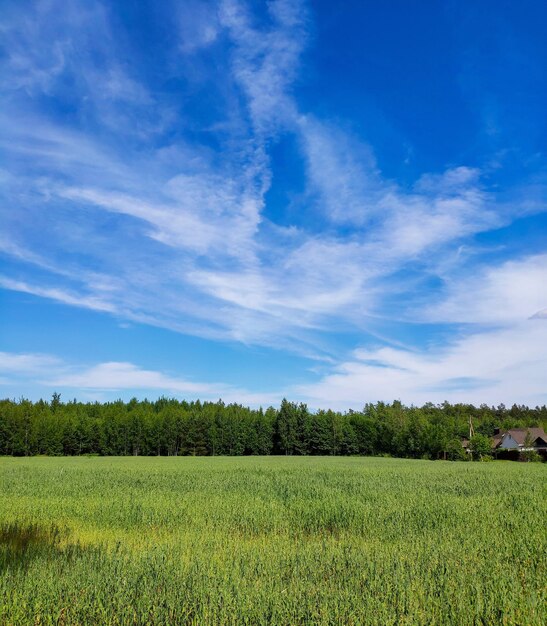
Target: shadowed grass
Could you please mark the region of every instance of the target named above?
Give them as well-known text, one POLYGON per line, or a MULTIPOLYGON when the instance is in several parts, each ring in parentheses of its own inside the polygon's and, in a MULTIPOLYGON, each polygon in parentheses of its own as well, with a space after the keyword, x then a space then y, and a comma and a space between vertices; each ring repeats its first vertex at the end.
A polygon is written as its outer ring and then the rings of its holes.
POLYGON ((0 572, 9 569, 28 569, 29 564, 36 559, 44 561, 53 560, 59 558, 72 558, 76 552, 82 552, 83 548, 76 544, 67 543, 69 533, 67 529, 60 529, 55 523, 47 526, 37 523, 25 523, 11 522, 0 525, 0 572))

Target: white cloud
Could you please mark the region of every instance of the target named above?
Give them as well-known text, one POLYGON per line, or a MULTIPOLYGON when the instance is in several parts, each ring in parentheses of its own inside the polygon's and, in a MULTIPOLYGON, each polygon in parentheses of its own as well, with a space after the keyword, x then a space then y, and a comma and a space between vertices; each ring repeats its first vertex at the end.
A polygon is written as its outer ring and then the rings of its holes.
POLYGON ((170 395, 186 399, 196 399, 216 401, 221 398, 227 402, 243 403, 252 406, 259 406, 268 403, 279 403, 280 398, 277 394, 267 393, 252 393, 245 389, 221 383, 209 382, 196 382, 154 370, 145 369, 129 362, 104 362, 89 367, 81 364, 71 364, 51 355, 19 354, 0 352, 0 373, 7 374, 0 380, 0 384, 15 387, 19 384, 28 385, 31 378, 33 385, 37 385, 39 394, 53 390, 94 396, 101 399, 133 395, 141 396, 151 393, 170 395))
POLYGON ((14 280, 0 275, 0 286, 6 289, 30 294, 50 299, 73 306, 86 308, 98 311, 112 313, 116 312, 116 307, 111 303, 95 295, 85 296, 80 294, 70 293, 64 290, 56 288, 50 288, 28 284, 24 282, 14 280))
POLYGON ((445 243, 500 225, 503 220, 492 208, 490 196, 482 188, 479 169, 464 167, 451 168, 439 175, 426 174, 419 179, 412 189, 404 190, 393 182, 383 178, 370 149, 340 129, 323 123, 309 115, 299 117, 298 126, 308 170, 309 194, 319 197, 319 207, 329 220, 338 225, 350 225, 358 231, 369 252, 387 261, 412 258, 445 243))
POLYGON ((370 148, 352 139, 350 135, 339 128, 321 122, 310 115, 298 117, 299 136, 307 167, 309 191, 319 197, 319 206, 329 219, 337 223, 363 226, 378 216, 378 201, 390 189, 390 184, 383 181, 370 148))
POLYGON ((128 362, 103 362, 91 366, 67 363, 51 355, 0 353, 0 372, 3 376, 2 384, 15 388, 19 384, 28 386, 29 379, 38 387, 38 395, 55 389, 70 394, 99 394, 101 399, 133 395, 164 394, 191 399, 222 400, 257 406, 279 403, 282 397, 307 402, 311 408, 360 409, 366 402, 389 401, 398 398, 408 405, 442 401, 497 404, 525 403, 531 405, 546 403, 547 358, 544 348, 547 343, 547 324, 542 320, 528 320, 506 328, 463 336, 444 346, 434 346, 422 352, 391 348, 357 349, 351 359, 334 366, 315 383, 286 387, 275 392, 250 391, 222 383, 195 381, 156 370, 147 369, 128 362))
POLYGON ((218 12, 214 3, 206 2, 199 0, 187 0, 181 5, 178 17, 178 24, 180 39, 180 48, 184 54, 194 53, 213 44, 218 38, 221 28, 219 23, 218 12))
POLYGON ((547 303, 547 253, 504 262, 497 266, 486 267, 481 270, 475 270, 473 275, 453 280, 447 279, 447 293, 442 302, 425 310, 425 319, 429 321, 477 323, 486 324, 501 324, 512 323, 535 316, 541 317, 541 312, 547 303))
POLYGON ((296 108, 290 93, 291 85, 295 78, 299 63, 299 58, 307 39, 305 26, 306 13, 301 2, 297 1, 285 0, 269 3, 268 8, 272 23, 270 27, 265 29, 254 28, 252 24, 253 18, 246 6, 236 0, 224 0, 221 4, 220 16, 221 22, 229 31, 236 48, 233 58, 234 76, 246 94, 251 116, 255 130, 261 137, 275 132, 279 123, 283 126, 295 116, 296 108))
MULTIPOLYGON (((371 149, 347 131, 300 110, 293 89, 307 37, 307 12, 302 3, 285 0, 270 3, 261 21, 253 15, 253 4, 224 0, 218 6, 193 0, 175 23, 177 59, 192 65, 224 37, 229 38, 228 63, 219 68, 206 67, 208 83, 221 83, 231 98, 222 101, 206 129, 184 109, 175 132, 166 134, 174 108, 126 60, 123 39, 114 36, 106 6, 72 1, 37 2, 37 14, 10 16, 2 33, 7 33, 6 84, 9 99, 1 123, 10 175, 2 211, 9 238, 0 243, 16 268, 1 280, 1 286, 189 334, 279 347, 315 357, 325 357, 324 332, 365 328, 369 316, 405 318, 412 321, 511 324, 545 312, 546 257, 540 256, 480 270, 470 279, 464 265, 445 266, 462 239, 506 223, 523 209, 501 205, 493 191, 487 189, 480 168, 451 167, 441 174, 426 174, 406 188, 382 175, 371 149), (300 207, 311 216, 307 227, 274 224, 264 216, 265 198, 273 175, 267 147, 284 131, 297 139, 306 168, 306 190, 300 207), (400 297, 397 307, 390 305, 413 284, 408 271, 445 280, 446 300, 433 306, 429 294, 419 312, 400 297), (69 93, 78 112, 76 124, 54 122, 34 104, 38 92, 63 100, 66 74, 73 78, 69 93), (313 227, 317 212, 326 223, 320 229, 313 227), (402 280, 391 276, 403 271, 402 280)), ((453 347, 415 357, 413 378, 397 367, 413 356, 396 350, 394 368, 374 367, 356 359, 346 365, 372 377, 351 378, 343 366, 325 381, 334 389, 358 399, 359 385, 377 381, 370 391, 412 396, 420 380, 441 384, 426 366, 446 367, 453 347), (391 391, 381 383, 389 378, 391 391)), ((94 381, 139 381, 184 392, 186 382, 127 364, 104 364, 86 372, 94 381)), ((84 383, 81 373, 72 373, 72 384, 84 383)), ((455 365, 451 379, 466 378, 455 365)), ((476 370, 473 378, 495 379, 476 370)), ((166 79, 178 79, 175 67, 166 79)))
POLYGON ((168 376, 157 371, 142 369, 131 363, 125 362, 106 362, 83 370, 77 373, 45 379, 45 384, 81 389, 112 390, 118 391, 128 389, 149 389, 169 391, 197 396, 201 394, 210 395, 211 386, 205 384, 192 382, 168 376))
MULTIPOLYGON (((195 177, 179 175, 176 182, 178 189, 178 202, 167 203, 165 197, 147 202, 127 194, 86 188, 68 188, 59 190, 59 196, 72 200, 97 206, 107 211, 133 216, 147 223, 153 227, 148 233, 150 237, 170 246, 188 249, 201 254, 213 253, 244 257, 252 251, 252 236, 257 226, 258 214, 255 201, 236 189, 230 181, 217 178, 210 180, 205 176, 195 177)), ((172 194, 174 185, 170 180, 172 194)))
POLYGON ((498 404, 502 402, 509 405, 516 403, 544 405, 547 401, 547 356, 545 349, 547 342, 547 324, 541 320, 529 320, 504 329, 478 333, 458 339, 446 346, 437 346, 423 352, 413 352, 390 348, 382 348, 356 351, 353 359, 338 365, 334 371, 315 383, 294 388, 293 394, 315 407, 360 408, 365 402, 390 401, 397 397, 406 404, 420 404, 442 401, 498 404))
POLYGON ((56 357, 50 355, 40 354, 20 354, 4 352, 0 352, 0 372, 11 374, 33 376, 49 370, 52 368, 58 368, 62 367, 62 361, 56 357))
POLYGON ((462 322, 476 325, 464 335, 457 336, 445 343, 414 351, 384 347, 357 350, 352 359, 342 362, 316 383, 294 389, 296 395, 316 407, 356 408, 369 401, 400 399, 407 404, 445 401, 499 404, 526 403, 533 405, 547 403, 547 353, 547 325, 544 321, 547 298, 547 255, 534 255, 515 261, 508 261, 476 270, 473 276, 467 275, 449 282, 443 300, 429 309, 409 311, 408 319, 437 323, 462 322))

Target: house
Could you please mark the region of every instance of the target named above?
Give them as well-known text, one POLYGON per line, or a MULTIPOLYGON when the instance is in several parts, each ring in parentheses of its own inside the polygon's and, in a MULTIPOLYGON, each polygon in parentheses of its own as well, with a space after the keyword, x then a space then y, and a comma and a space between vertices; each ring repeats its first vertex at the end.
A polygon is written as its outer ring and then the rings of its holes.
POLYGON ((492 448, 497 453, 518 453, 533 450, 543 455, 547 455, 547 435, 542 428, 516 428, 501 432, 496 433, 492 439, 492 448))
MULTIPOLYGON (((502 458, 518 460, 521 452, 534 450, 547 459, 547 435, 542 428, 534 427, 529 428, 515 428, 504 431, 497 428, 491 440, 492 451, 497 458, 502 458)), ((464 437, 461 441, 462 446, 467 453, 471 454, 470 439, 464 437)))

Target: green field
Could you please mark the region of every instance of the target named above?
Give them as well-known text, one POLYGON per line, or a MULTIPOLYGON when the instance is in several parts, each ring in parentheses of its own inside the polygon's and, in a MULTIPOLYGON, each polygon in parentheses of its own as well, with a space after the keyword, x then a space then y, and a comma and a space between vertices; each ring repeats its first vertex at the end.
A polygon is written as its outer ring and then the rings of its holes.
POLYGON ((530 624, 546 624, 547 538, 545 527, 547 512, 546 465, 504 462, 458 463, 375 458, 250 457, 240 458, 0 458, 0 624, 14 624, 530 624))

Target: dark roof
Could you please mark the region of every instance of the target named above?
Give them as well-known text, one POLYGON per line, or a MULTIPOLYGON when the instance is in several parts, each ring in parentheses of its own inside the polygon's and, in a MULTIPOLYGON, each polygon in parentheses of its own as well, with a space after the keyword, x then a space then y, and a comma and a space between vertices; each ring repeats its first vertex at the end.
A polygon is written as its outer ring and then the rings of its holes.
POLYGON ((492 447, 496 448, 497 447, 499 446, 503 437, 503 433, 499 432, 501 433, 498 433, 492 437, 492 447))

